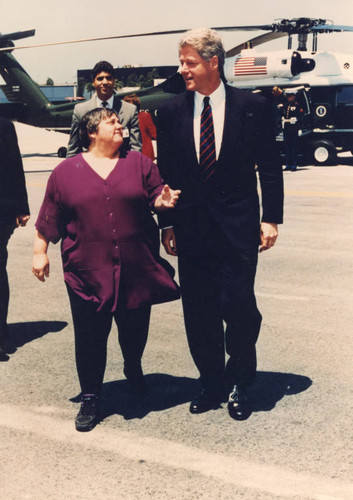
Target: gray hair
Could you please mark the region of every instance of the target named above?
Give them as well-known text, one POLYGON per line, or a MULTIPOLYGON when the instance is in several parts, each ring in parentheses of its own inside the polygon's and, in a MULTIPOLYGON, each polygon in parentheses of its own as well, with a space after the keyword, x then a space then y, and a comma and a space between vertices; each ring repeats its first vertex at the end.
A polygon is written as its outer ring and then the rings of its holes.
POLYGON ((102 120, 107 119, 114 115, 118 116, 115 110, 111 109, 103 108, 95 108, 85 114, 82 118, 80 122, 79 129, 79 134, 80 140, 82 147, 88 149, 90 142, 89 134, 97 132, 98 127, 102 120))
POLYGON ((219 70, 222 78, 224 75, 223 70, 225 59, 225 52, 221 38, 217 31, 209 28, 198 28, 187 31, 180 40, 179 45, 179 52, 184 46, 188 45, 195 49, 201 58, 209 62, 214 55, 218 56, 219 70))

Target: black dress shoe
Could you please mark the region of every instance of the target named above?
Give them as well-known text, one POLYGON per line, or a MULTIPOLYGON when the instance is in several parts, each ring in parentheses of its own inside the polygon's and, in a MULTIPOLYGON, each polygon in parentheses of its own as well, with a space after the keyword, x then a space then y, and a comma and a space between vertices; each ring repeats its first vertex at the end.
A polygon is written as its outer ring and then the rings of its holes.
POLYGON ((81 407, 79 412, 76 417, 75 422, 76 430, 82 432, 86 432, 92 430, 96 426, 99 421, 99 399, 96 395, 90 394, 88 395, 82 395, 81 402, 81 407))
POLYGON ((250 407, 248 402, 247 391, 245 387, 240 387, 235 385, 232 391, 229 395, 228 404, 228 410, 229 414, 233 419, 238 420, 246 420, 251 415, 252 411, 250 407))
POLYGON ((204 389, 203 389, 199 395, 191 401, 190 408, 189 407, 190 412, 194 414, 198 414, 206 412, 213 409, 218 409, 220 406, 221 396, 211 393, 204 389))

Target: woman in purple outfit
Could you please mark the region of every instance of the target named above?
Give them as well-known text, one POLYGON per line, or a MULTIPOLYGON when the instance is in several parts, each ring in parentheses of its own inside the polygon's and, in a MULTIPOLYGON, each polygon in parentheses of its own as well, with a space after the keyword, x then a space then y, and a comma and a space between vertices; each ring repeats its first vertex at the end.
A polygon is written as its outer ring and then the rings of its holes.
POLYGON ((83 118, 81 124, 81 139, 84 147, 88 147, 88 151, 67 159, 56 167, 49 178, 45 197, 37 219, 32 272, 42 282, 49 276, 49 261, 47 255, 49 242, 57 243, 60 239, 65 283, 67 287, 74 324, 76 364, 82 393, 81 408, 75 421, 77 431, 89 431, 99 422, 99 398, 105 370, 107 341, 113 317, 118 327, 119 340, 124 360, 124 372, 131 389, 140 395, 146 387, 141 366, 141 359, 147 339, 151 305, 177 299, 179 295, 178 287, 173 279, 173 269, 159 254, 159 234, 150 210, 161 211, 173 208, 181 191, 174 191, 164 185, 157 168, 152 161, 138 152, 128 152, 125 156, 120 149, 123 143, 122 129, 115 111, 101 108, 89 112, 83 118))

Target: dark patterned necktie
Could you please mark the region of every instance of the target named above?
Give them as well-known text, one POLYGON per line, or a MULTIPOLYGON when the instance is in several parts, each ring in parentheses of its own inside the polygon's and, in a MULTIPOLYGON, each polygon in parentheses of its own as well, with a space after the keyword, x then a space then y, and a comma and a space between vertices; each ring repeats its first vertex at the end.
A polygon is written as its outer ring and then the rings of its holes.
POLYGON ((215 142, 212 109, 209 102, 210 98, 205 96, 204 101, 204 107, 201 116, 200 143, 200 173, 203 182, 207 182, 214 173, 216 164, 216 157, 215 142))
POLYGON ((102 101, 102 103, 101 103, 103 108, 107 108, 108 104, 108 102, 106 101, 102 101))

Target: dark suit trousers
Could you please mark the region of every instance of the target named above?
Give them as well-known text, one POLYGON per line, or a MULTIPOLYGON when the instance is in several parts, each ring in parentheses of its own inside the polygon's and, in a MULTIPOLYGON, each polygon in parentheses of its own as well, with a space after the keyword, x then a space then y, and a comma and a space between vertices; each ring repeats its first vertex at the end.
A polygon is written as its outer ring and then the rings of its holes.
POLYGON ((220 391, 226 382, 226 389, 235 384, 247 386, 254 381, 256 373, 256 352, 255 345, 259 334, 262 317, 257 308, 254 292, 254 284, 258 255, 256 250, 244 251, 233 249, 222 235, 213 235, 203 250, 198 252, 180 252, 179 257, 179 272, 186 330, 190 351, 199 372, 202 387, 210 391, 220 391), (225 347, 229 357, 225 367, 225 347))
POLYGON ((92 302, 83 300, 67 286, 70 302, 74 326, 76 365, 82 394, 100 394, 105 372, 107 355, 107 343, 113 317, 118 328, 119 341, 124 360, 124 373, 129 379, 141 374, 141 360, 147 340, 151 307, 150 305, 138 309, 126 310, 124 299, 119 297, 118 309, 114 313, 108 310, 97 311, 98 305, 92 302))
POLYGON ((7 271, 6 269, 8 256, 7 247, 8 242, 15 228, 15 223, 4 222, 0 221, 0 343, 4 343, 7 336, 7 319, 9 300, 9 287, 7 271))

